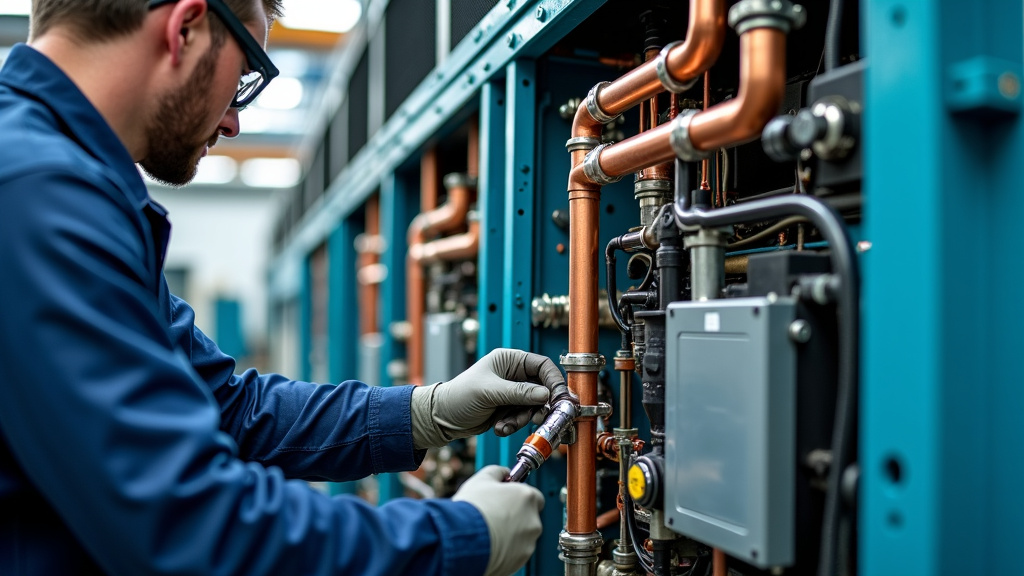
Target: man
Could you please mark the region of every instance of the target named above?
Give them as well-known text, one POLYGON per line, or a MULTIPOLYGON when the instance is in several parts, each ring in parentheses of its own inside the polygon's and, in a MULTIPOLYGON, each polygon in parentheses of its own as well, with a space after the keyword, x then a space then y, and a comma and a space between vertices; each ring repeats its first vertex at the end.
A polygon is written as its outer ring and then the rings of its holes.
POLYGON ((150 200, 134 163, 159 180, 179 186, 193 179, 198 161, 219 138, 239 133, 238 112, 277 74, 262 48, 279 0, 34 0, 30 44, 13 48, 0 74, 0 529, 0 574, 7 576, 192 574, 258 575, 509 574, 526 561, 540 532, 541 493, 526 485, 500 483, 503 468, 489 467, 471 478, 452 500, 396 501, 377 509, 350 497, 330 499, 289 478, 347 480, 373 473, 414 469, 428 448, 493 428, 504 436, 542 415, 550 391, 565 384, 551 360, 517 350, 496 350, 451 382, 427 387, 372 388, 357 382, 319 386, 249 371, 235 377, 233 361, 195 327, 192 308, 169 293, 161 271, 170 226, 161 207, 150 200))

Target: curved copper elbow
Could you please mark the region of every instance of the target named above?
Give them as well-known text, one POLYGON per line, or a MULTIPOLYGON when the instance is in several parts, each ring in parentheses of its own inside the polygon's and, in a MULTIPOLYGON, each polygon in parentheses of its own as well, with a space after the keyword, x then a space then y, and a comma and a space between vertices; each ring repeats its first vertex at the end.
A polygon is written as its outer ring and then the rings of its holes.
MULTIPOLYGON (((725 0, 690 0, 689 17, 686 39, 682 43, 669 50, 666 63, 669 76, 675 81, 682 84, 697 78, 713 65, 717 59, 724 43, 726 24, 725 0)), ((601 90, 597 102, 602 111, 610 115, 620 114, 637 103, 663 92, 665 88, 658 77, 655 62, 650 61, 623 75, 620 79, 601 90)))
POLYGON ((472 220, 469 225, 469 229, 466 233, 450 236, 427 243, 410 246, 409 254, 411 258, 422 265, 440 261, 449 261, 462 260, 474 258, 478 255, 480 238, 480 223, 472 220))
POLYGON ((755 28, 740 35, 740 83, 736 97, 694 115, 689 126, 689 137, 695 149, 709 151, 738 145, 757 139, 761 134, 764 127, 778 112, 784 98, 785 86, 786 32, 773 28, 755 28))

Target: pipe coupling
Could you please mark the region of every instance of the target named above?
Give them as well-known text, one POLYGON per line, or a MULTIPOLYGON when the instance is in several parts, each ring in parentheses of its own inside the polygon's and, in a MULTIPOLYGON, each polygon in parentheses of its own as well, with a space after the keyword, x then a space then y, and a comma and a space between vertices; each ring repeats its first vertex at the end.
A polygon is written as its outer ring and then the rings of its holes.
POLYGON ((613 116, 606 113, 601 109, 598 100, 600 92, 604 87, 610 85, 610 82, 605 81, 599 83, 592 87, 588 94, 586 101, 586 107, 591 116, 598 122, 602 124, 607 124, 616 120, 618 115, 613 116))
POLYGON ((668 67, 668 58, 669 52, 684 43, 681 41, 676 41, 665 46, 661 51, 655 61, 655 69, 659 80, 664 88, 670 92, 678 94, 686 91, 693 87, 697 81, 697 77, 684 81, 680 81, 672 77, 668 67))
POLYGON ((569 353, 560 356, 560 363, 566 372, 598 372, 604 369, 606 363, 605 359, 601 354, 593 353, 569 353))
POLYGON ((583 170, 588 179, 597 184, 602 186, 611 184, 619 181, 622 177, 613 177, 604 172, 600 165, 600 156, 602 151, 611 144, 606 143, 600 145, 588 152, 583 162, 583 170))
POLYGON ((587 534, 572 534, 566 531, 562 531, 559 536, 559 544, 561 552, 558 558, 568 565, 596 565, 599 559, 599 555, 604 543, 602 535, 598 532, 587 534))
POLYGON ((806 22, 807 16, 803 6, 795 4, 788 0, 742 0, 730 9, 728 17, 729 24, 739 35, 755 28, 773 28, 781 30, 785 33, 801 28, 806 22))
POLYGON ((477 178, 464 173, 450 173, 445 176, 443 180, 444 187, 448 190, 451 190, 455 188, 476 188, 477 184, 477 178))
POLYGON ((570 153, 576 151, 591 151, 601 143, 598 139, 589 137, 575 137, 567 140, 565 147, 570 153))
POLYGON ((690 125, 693 118, 700 110, 688 109, 683 111, 672 121, 672 128, 670 134, 670 143, 677 156, 682 160, 690 162, 694 162, 702 160, 710 156, 712 152, 699 150, 693 145, 690 133, 690 125))

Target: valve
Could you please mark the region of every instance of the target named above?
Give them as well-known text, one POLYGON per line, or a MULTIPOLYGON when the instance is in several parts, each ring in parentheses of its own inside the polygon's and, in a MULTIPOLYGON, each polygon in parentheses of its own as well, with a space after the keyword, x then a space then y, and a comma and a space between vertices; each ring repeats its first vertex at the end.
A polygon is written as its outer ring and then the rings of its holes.
POLYGON ((846 157, 855 146, 859 130, 860 118, 859 107, 840 96, 827 96, 817 101, 809 108, 802 109, 794 116, 780 116, 773 119, 767 124, 762 134, 763 148, 767 155, 777 162, 786 162, 797 160, 805 150, 812 150, 817 157, 827 161, 839 160, 846 157))
POLYGON ((531 472, 539 468, 551 454, 562 442, 563 435, 570 429, 573 422, 579 414, 579 408, 576 399, 570 394, 565 394, 559 399, 555 401, 550 412, 538 429, 528 437, 517 454, 517 462, 506 477, 504 482, 523 482, 531 472))

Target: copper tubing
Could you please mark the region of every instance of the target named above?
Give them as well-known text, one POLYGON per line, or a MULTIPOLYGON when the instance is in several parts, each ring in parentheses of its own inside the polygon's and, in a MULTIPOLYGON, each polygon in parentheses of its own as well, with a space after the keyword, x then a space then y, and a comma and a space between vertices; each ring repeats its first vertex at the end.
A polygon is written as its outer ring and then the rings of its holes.
POLYGON ((596 524, 598 531, 615 525, 619 521, 620 515, 620 511, 617 509, 613 509, 605 512, 598 516, 596 520, 596 524))
MULTIPOLYGON (((703 110, 707 110, 709 106, 710 96, 710 71, 705 71, 704 75, 703 98, 703 110)), ((702 178, 700 185, 701 190, 710 190, 708 179, 709 163, 709 159, 705 158, 702 162, 701 178, 702 178)))
MULTIPOLYGON (((596 185, 589 183, 580 188, 569 192, 570 218, 570 267, 569 290, 570 300, 569 353, 597 353, 598 347, 598 244, 600 193, 596 185)), ((577 420, 577 441, 569 447, 567 483, 569 498, 567 505, 568 509, 567 532, 574 534, 590 534, 596 531, 596 422, 594 416, 577 420)), ((581 405, 593 406, 597 404, 598 372, 568 371, 568 387, 579 399, 581 405)))
MULTIPOLYGON (((725 0, 690 0, 688 29, 685 41, 670 51, 667 58, 667 69, 674 80, 684 82, 696 78, 715 63, 724 43, 726 20, 725 0)), ((596 100, 602 111, 613 116, 624 112, 639 102, 650 98, 664 91, 655 68, 655 62, 651 61, 638 67, 603 89, 596 100)))
POLYGON ((755 28, 740 35, 740 82, 736 97, 694 115, 689 126, 690 139, 696 149, 706 151, 735 146, 758 138, 767 122, 778 113, 785 91, 786 34, 781 30, 770 28, 755 28))
MULTIPOLYGON (((674 162, 667 162, 643 169, 637 173, 636 181, 657 180, 671 180, 674 162)), ((651 129, 658 126, 658 97, 657 94, 644 103, 641 103, 641 132, 651 129), (643 119, 647 115, 647 122, 643 119)), ((657 57, 660 51, 658 50, 648 50, 646 54, 646 60, 650 61, 657 57)))
POLYGON ((728 571, 727 568, 727 559, 724 551, 718 548, 714 548, 713 551, 712 561, 713 569, 713 576, 727 576, 728 571))
POLYGON ((469 122, 469 126, 467 140, 467 175, 472 179, 476 179, 479 175, 479 154, 480 150, 479 139, 479 130, 478 119, 475 115, 469 122))
MULTIPOLYGON (((365 335, 377 332, 377 303, 378 287, 370 283, 360 283, 359 287, 360 317, 360 334, 365 335)), ((379 201, 377 196, 372 196, 367 201, 365 209, 365 233, 368 238, 376 237, 380 235, 379 201)), ((363 270, 378 263, 379 257, 373 250, 364 249, 359 251, 357 262, 358 269, 363 270)))
MULTIPOLYGON (((600 186, 590 181, 581 172, 586 150, 574 150, 572 154, 572 169, 569 180, 570 228, 570 270, 569 293, 571 303, 569 329, 569 353, 595 354, 598 350, 598 278, 600 186)), ((685 81, 696 77, 715 62, 723 44, 726 18, 724 0, 690 0, 690 20, 685 42, 667 53, 667 69, 675 80, 685 81)), ((593 417, 577 420, 577 442, 569 447, 567 482, 568 492, 567 531, 572 534, 590 534, 596 531, 596 423, 593 417)), ((601 90, 596 99, 598 107, 609 116, 617 115, 665 90, 656 72, 656 60, 642 65, 601 90)), ((675 158, 667 137, 671 124, 652 129, 638 137, 641 141, 636 150, 628 146, 610 155, 611 166, 622 167, 629 163, 639 163, 619 176, 675 158), (664 147, 663 153, 639 159, 632 154, 645 153, 664 147)), ((569 387, 583 405, 597 405, 598 372, 570 372, 567 379, 569 387)), ((585 101, 578 109, 573 122, 572 137, 600 139, 602 125, 591 115, 585 101)), ((608 169, 603 160, 601 166, 608 169)))
POLYGON ((450 261, 472 259, 477 257, 479 249, 480 235, 480 223, 472 220, 469 225, 469 229, 466 233, 447 237, 423 244, 410 246, 410 257, 422 265, 440 261, 450 261))

